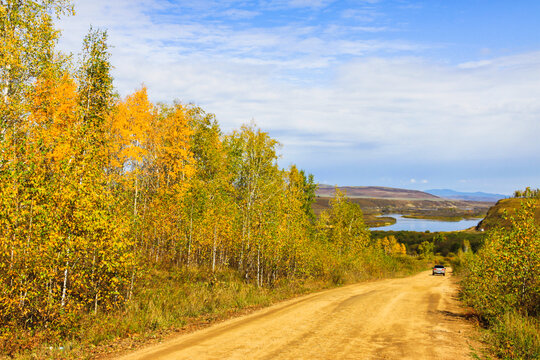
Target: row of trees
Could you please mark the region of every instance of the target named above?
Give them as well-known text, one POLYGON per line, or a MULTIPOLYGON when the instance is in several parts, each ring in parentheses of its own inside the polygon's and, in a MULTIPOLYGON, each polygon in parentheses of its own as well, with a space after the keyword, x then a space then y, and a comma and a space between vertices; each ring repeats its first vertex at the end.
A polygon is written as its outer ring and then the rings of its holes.
POLYGON ((540 189, 531 189, 530 187, 526 187, 525 190, 516 190, 514 193, 513 197, 516 198, 536 199, 540 199, 540 189))
POLYGON ((427 254, 425 250, 434 254, 452 258, 460 252, 469 252, 467 251, 477 252, 483 243, 486 233, 449 232, 443 233, 432 233, 404 231, 382 231, 371 231, 371 237, 378 242, 385 238, 395 237, 398 243, 403 243, 406 247, 407 253, 411 254, 422 255, 427 254), (422 243, 430 243, 433 245, 422 245, 422 243))
POLYGON ((338 192, 329 209, 316 219, 311 209, 316 187, 312 177, 293 166, 285 170, 278 167, 278 142, 252 124, 227 134, 222 132, 214 116, 193 105, 151 103, 144 87, 121 100, 114 92, 106 32, 92 29, 84 40, 82 53, 76 66, 54 50, 59 34, 53 27, 53 15, 72 12, 69 2, 49 0, 26 2, 8 0, 0 2, 0 78, 1 102, 0 167, 0 332, 3 336, 16 325, 27 328, 44 325, 56 329, 66 326, 80 313, 114 308, 132 297, 139 277, 148 267, 202 267, 215 271, 220 268, 232 268, 259 286, 272 285, 276 280, 289 277, 322 276, 344 259, 353 259, 368 247, 390 253, 403 253, 403 247, 393 241, 384 241, 377 246, 371 241, 359 207, 338 192))

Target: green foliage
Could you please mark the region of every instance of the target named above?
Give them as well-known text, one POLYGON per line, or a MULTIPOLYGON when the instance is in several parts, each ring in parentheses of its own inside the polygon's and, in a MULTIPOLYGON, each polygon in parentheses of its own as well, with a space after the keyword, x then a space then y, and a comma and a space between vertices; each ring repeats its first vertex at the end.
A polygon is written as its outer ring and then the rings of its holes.
POLYGON ((302 195, 302 208, 312 223, 316 222, 316 217, 313 208, 312 204, 314 203, 316 196, 317 185, 314 181, 314 176, 311 174, 306 175, 304 170, 300 170, 299 173, 300 177, 300 181, 303 194, 302 195))
POLYGON ((107 43, 107 31, 93 30, 92 27, 83 42, 83 50, 80 67, 78 73, 78 91, 80 104, 85 113, 85 121, 88 126, 95 127, 95 130, 102 130, 92 132, 92 135, 98 137, 103 141, 104 133, 103 125, 110 114, 114 99, 113 90, 113 80, 110 72, 112 67, 109 60, 110 56, 107 43))
POLYGON ((540 281, 538 275, 540 268, 540 227, 536 224, 534 216, 535 202, 529 200, 522 203, 521 207, 510 220, 511 228, 500 228, 489 232, 484 245, 476 256, 471 256, 462 264, 464 276, 463 283, 463 295, 466 301, 478 311, 492 327, 493 344, 495 351, 505 358, 514 358, 533 359, 532 354, 538 355, 538 336, 530 335, 539 328, 537 320, 540 313, 540 281))
POLYGON ((359 205, 352 202, 337 187, 335 191, 335 196, 330 202, 330 209, 324 211, 320 214, 318 225, 320 237, 323 241, 327 241, 335 247, 339 254, 354 254, 369 244, 369 231, 365 225, 363 219, 363 214, 359 205))
POLYGON ((516 190, 514 193, 513 197, 516 198, 535 199, 540 199, 540 189, 531 189, 531 188, 527 186, 525 190, 516 190))
POLYGON ((425 259, 431 259, 433 256, 434 245, 433 243, 428 241, 423 241, 418 247, 418 249, 419 255, 425 259))
POLYGON ((491 232, 487 238, 483 247, 478 253, 477 257, 469 265, 468 274, 465 280, 464 291, 472 305, 488 318, 496 317, 513 309, 524 314, 535 316, 539 314, 540 308, 540 281, 538 275, 540 268, 540 228, 534 223, 534 205, 531 201, 523 203, 521 208, 511 220, 512 225, 510 229, 498 229, 491 232))
POLYGON ((432 233, 405 231, 378 231, 372 230, 370 235, 376 240, 389 236, 393 236, 400 242, 406 245, 408 253, 413 254, 419 254, 418 246, 425 241, 432 242, 434 245, 433 253, 447 256, 452 253, 456 254, 461 250, 462 252, 467 242, 469 249, 475 252, 480 248, 484 241, 485 233, 459 232, 432 233))

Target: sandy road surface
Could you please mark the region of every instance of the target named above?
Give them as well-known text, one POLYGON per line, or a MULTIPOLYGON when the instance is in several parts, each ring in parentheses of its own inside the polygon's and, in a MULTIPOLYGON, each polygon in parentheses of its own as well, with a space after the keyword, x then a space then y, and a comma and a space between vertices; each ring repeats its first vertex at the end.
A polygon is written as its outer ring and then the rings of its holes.
POLYGON ((233 319, 194 333, 184 335, 125 356, 121 359, 316 359, 471 359, 467 336, 474 331, 474 327, 463 317, 464 311, 456 300, 456 285, 451 276, 431 276, 431 272, 423 272, 412 277, 377 281, 346 286, 290 300, 240 318, 233 319))

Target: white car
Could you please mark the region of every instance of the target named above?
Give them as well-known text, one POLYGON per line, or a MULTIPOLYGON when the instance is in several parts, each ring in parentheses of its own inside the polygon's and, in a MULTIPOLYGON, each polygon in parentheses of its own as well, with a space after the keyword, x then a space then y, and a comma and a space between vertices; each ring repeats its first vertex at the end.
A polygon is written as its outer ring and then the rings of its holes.
POLYGON ((436 265, 433 267, 432 274, 433 275, 437 275, 437 274, 445 276, 446 268, 442 265, 436 265))

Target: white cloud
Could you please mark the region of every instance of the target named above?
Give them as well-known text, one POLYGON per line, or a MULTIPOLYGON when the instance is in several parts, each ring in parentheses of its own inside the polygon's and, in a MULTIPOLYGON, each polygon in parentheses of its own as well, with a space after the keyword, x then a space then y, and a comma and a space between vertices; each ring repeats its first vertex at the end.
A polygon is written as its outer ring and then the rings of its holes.
POLYGON ((357 21, 366 23, 373 22, 377 18, 381 16, 381 13, 373 8, 364 8, 362 9, 346 9, 342 11, 341 16, 346 19, 353 19, 357 21))
POLYGON ((275 8, 323 8, 336 1, 337 0, 268 0, 263 2, 266 6, 266 7, 275 8))
POLYGON ((252 18, 258 15, 259 13, 260 12, 238 9, 230 9, 223 12, 223 14, 228 17, 235 20, 252 18))
MULTIPOLYGON (((65 20, 60 24, 65 30, 61 47, 76 51, 90 24, 109 29, 116 85, 124 96, 145 82, 153 100, 170 101, 176 98, 201 105, 207 111, 215 113, 225 129, 231 129, 254 118, 261 127, 280 134, 286 158, 295 161, 310 158, 317 152, 330 152, 335 159, 355 159, 361 157, 376 159, 403 158, 419 161, 476 161, 517 157, 540 153, 540 144, 536 138, 540 131, 540 88, 537 80, 540 76, 540 52, 466 62, 455 65, 430 61, 418 56, 424 46, 399 40, 389 41, 348 38, 346 28, 336 26, 322 30, 311 26, 293 24, 276 28, 236 28, 224 23, 196 23, 183 18, 164 22, 155 22, 147 8, 154 9, 164 3, 148 0, 144 2, 98 0, 78 4, 78 17, 65 20)), ((325 6, 327 1, 273 1, 267 6, 325 6)), ((256 14, 243 13, 247 18, 256 14)))
MULTIPOLYGON (((399 40, 388 40, 352 39, 351 34, 387 31, 385 27, 375 26, 371 27, 331 25, 324 27, 300 22, 270 27, 235 27, 235 22, 215 20, 204 22, 204 18, 210 14, 224 18, 237 17, 248 18, 257 15, 257 11, 237 8, 218 2, 207 0, 196 6, 181 1, 174 6, 169 3, 148 0, 134 2, 123 0, 112 2, 104 0, 97 0, 93 2, 83 2, 77 6, 78 17, 64 19, 60 25, 64 30, 64 38, 61 43, 63 47, 71 50, 79 48, 79 43, 91 24, 97 27, 103 27, 109 30, 111 44, 132 57, 157 57, 170 62, 188 58, 198 62, 197 55, 211 60, 258 63, 276 66, 280 69, 302 69, 325 68, 341 56, 356 56, 381 52, 414 51, 423 48, 415 44, 399 40), (184 13, 192 10, 191 17, 184 13)), ((328 1, 302 1, 304 5, 326 4, 328 1)), ((277 1, 286 3, 290 5, 290 1, 277 1)))
POLYGON ((478 61, 466 62, 458 65, 458 68, 465 69, 474 69, 484 67, 486 67, 493 64, 492 61, 488 60, 480 60, 482 61, 478 61))
POLYGON ((313 7, 317 8, 324 7, 328 6, 331 3, 335 1, 333 0, 291 0, 287 2, 292 6, 295 7, 313 7))

